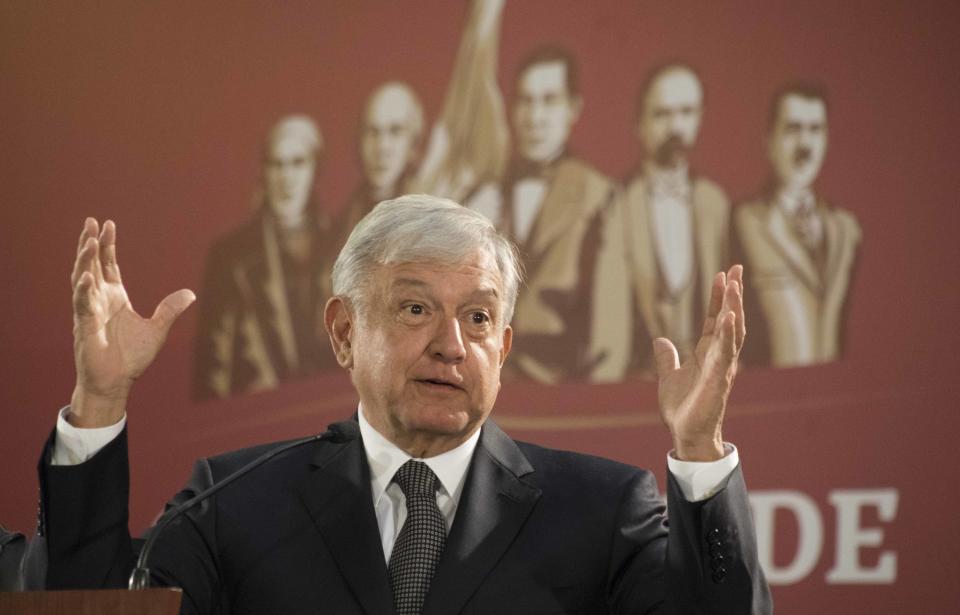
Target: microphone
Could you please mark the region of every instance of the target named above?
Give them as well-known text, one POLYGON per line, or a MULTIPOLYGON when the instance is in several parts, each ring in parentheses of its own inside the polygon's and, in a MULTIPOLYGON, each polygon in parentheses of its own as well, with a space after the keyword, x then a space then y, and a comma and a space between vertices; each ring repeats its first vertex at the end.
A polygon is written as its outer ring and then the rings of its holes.
POLYGON ((285 444, 267 452, 163 515, 145 542, 138 557, 137 563, 129 578, 128 589, 133 590, 150 588, 150 574, 146 564, 152 547, 162 530, 174 520, 196 505, 206 500, 233 482, 282 453, 304 445, 327 440, 336 443, 345 443, 358 438, 360 434, 359 425, 356 421, 350 420, 331 424, 325 432, 285 444))

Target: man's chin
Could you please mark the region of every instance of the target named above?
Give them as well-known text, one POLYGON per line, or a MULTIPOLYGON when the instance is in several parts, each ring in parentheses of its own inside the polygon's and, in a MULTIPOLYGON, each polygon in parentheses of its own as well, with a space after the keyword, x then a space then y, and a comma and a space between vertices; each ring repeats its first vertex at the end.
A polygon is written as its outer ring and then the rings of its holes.
POLYGON ((434 436, 439 439, 463 437, 467 437, 477 425, 477 422, 466 409, 440 406, 425 405, 405 414, 402 424, 403 429, 410 433, 420 434, 426 436, 434 436))
POLYGON ((677 149, 672 149, 669 151, 661 151, 656 153, 655 160, 656 164, 662 168, 667 169, 674 169, 680 167, 686 160, 687 154, 687 150, 683 148, 679 148, 677 149))

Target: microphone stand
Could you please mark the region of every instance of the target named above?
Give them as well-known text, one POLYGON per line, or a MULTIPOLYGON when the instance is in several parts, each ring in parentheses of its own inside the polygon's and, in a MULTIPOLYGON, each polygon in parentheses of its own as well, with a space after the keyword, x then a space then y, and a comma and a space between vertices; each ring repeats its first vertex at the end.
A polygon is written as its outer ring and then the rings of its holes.
POLYGON ((227 486, 274 457, 291 449, 308 444, 325 440, 344 442, 355 438, 359 432, 358 428, 347 424, 353 421, 349 421, 342 423, 336 423, 330 426, 327 431, 283 445, 267 452, 203 491, 164 514, 147 539, 139 554, 136 565, 129 578, 128 590, 146 589, 150 587, 150 573, 146 563, 157 537, 172 521, 183 515, 186 511, 209 498, 227 486))

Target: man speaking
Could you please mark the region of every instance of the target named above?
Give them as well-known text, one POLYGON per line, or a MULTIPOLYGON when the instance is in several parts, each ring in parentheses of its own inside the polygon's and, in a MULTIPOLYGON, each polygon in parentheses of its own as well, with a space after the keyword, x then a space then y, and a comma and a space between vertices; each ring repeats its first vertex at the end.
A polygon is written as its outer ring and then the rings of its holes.
MULTIPOLYGON (((449 201, 419 194, 383 202, 357 225, 336 262, 324 320, 338 364, 349 371, 360 400, 353 435, 294 448, 236 481, 168 526, 158 538, 149 562, 155 584, 183 587, 183 613, 640 613, 768 613, 773 606, 757 560, 755 537, 736 450, 721 440, 721 424, 744 336, 741 267, 717 274, 703 333, 693 358, 680 365, 674 345, 662 338, 655 341, 661 415, 673 437, 668 483, 669 525, 652 473, 603 459, 512 441, 490 418, 512 341, 511 316, 521 279, 515 250, 483 216, 449 201)), ((87 219, 73 274, 77 383, 70 406, 64 409, 41 462, 42 530, 47 539, 49 588, 124 586, 136 553, 127 528, 128 473, 125 422, 129 389, 156 356, 173 321, 195 298, 185 289, 166 297, 149 320, 136 315, 126 295, 116 260, 116 226, 87 219)), ((272 448, 268 445, 198 461, 190 482, 172 503, 182 502, 272 448)))

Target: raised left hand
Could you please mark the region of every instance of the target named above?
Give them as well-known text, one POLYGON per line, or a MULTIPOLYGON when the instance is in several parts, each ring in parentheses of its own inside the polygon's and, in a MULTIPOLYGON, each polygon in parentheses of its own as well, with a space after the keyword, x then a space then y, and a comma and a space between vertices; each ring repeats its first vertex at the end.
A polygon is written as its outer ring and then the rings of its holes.
POLYGON ((675 457, 688 461, 713 461, 724 457, 723 441, 721 431, 727 401, 737 371, 738 359, 746 333, 743 305, 743 266, 735 265, 726 273, 720 272, 714 278, 709 305, 701 336, 692 355, 681 365, 674 344, 665 338, 657 338, 653 343, 659 383, 659 401, 661 417, 673 436, 675 457))

